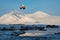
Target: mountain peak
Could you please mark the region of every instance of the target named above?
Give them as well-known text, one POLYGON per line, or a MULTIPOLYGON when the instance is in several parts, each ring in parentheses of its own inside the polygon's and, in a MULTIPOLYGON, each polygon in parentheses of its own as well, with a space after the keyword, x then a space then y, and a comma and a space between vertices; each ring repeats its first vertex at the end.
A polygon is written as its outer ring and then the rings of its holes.
POLYGON ((48 14, 41 11, 38 11, 30 15, 31 17, 37 19, 44 18, 50 16, 49 14, 48 16, 48 14))
POLYGON ((22 14, 17 10, 15 10, 8 13, 9 14, 13 14, 11 15, 18 14, 22 14))
POLYGON ((38 11, 33 14, 35 14, 43 16, 50 16, 46 13, 41 11, 38 11))

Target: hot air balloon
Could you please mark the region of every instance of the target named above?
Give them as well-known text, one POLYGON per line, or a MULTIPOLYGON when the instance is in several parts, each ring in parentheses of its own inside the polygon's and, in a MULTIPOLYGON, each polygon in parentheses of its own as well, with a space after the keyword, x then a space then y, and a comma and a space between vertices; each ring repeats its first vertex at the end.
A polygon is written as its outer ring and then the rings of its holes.
POLYGON ((24 4, 23 3, 20 7, 20 9, 24 9, 22 10, 26 9, 24 4))

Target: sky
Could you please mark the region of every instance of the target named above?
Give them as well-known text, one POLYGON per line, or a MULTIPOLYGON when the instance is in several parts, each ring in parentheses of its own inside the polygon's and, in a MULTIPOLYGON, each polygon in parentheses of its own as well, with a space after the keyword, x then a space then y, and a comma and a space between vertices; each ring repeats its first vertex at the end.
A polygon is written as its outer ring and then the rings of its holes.
POLYGON ((19 12, 29 13, 33 13, 37 11, 42 11, 47 13, 48 14, 53 15, 60 16, 60 0, 0 0, 0 16, 1 16, 11 11, 16 10, 21 11, 19 12), (19 8, 21 4, 24 4, 26 7, 26 9, 24 10, 19 9, 19 8))

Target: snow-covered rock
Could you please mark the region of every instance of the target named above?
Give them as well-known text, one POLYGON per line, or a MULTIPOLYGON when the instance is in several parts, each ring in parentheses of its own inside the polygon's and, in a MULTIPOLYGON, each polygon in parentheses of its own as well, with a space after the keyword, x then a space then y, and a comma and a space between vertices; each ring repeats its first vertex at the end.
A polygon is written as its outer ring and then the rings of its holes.
POLYGON ((23 14, 16 10, 14 11, 13 11, 4 15, 0 17, 0 24, 47 24, 56 25, 60 25, 60 16, 52 16, 48 14, 41 11, 38 11, 34 13, 30 14, 23 14))

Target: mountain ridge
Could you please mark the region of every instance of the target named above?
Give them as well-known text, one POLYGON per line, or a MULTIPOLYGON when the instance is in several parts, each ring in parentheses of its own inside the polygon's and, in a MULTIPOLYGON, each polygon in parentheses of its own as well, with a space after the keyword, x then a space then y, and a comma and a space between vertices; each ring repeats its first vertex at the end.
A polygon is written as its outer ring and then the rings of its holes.
POLYGON ((59 25, 60 24, 59 19, 60 21, 60 16, 52 16, 48 14, 41 11, 38 11, 34 13, 30 14, 23 15, 25 14, 18 12, 20 11, 15 10, 13 11, 8 13, 0 17, 0 24, 37 24, 35 23, 42 24, 40 23, 45 24, 53 24, 57 25, 55 24, 59 25))

